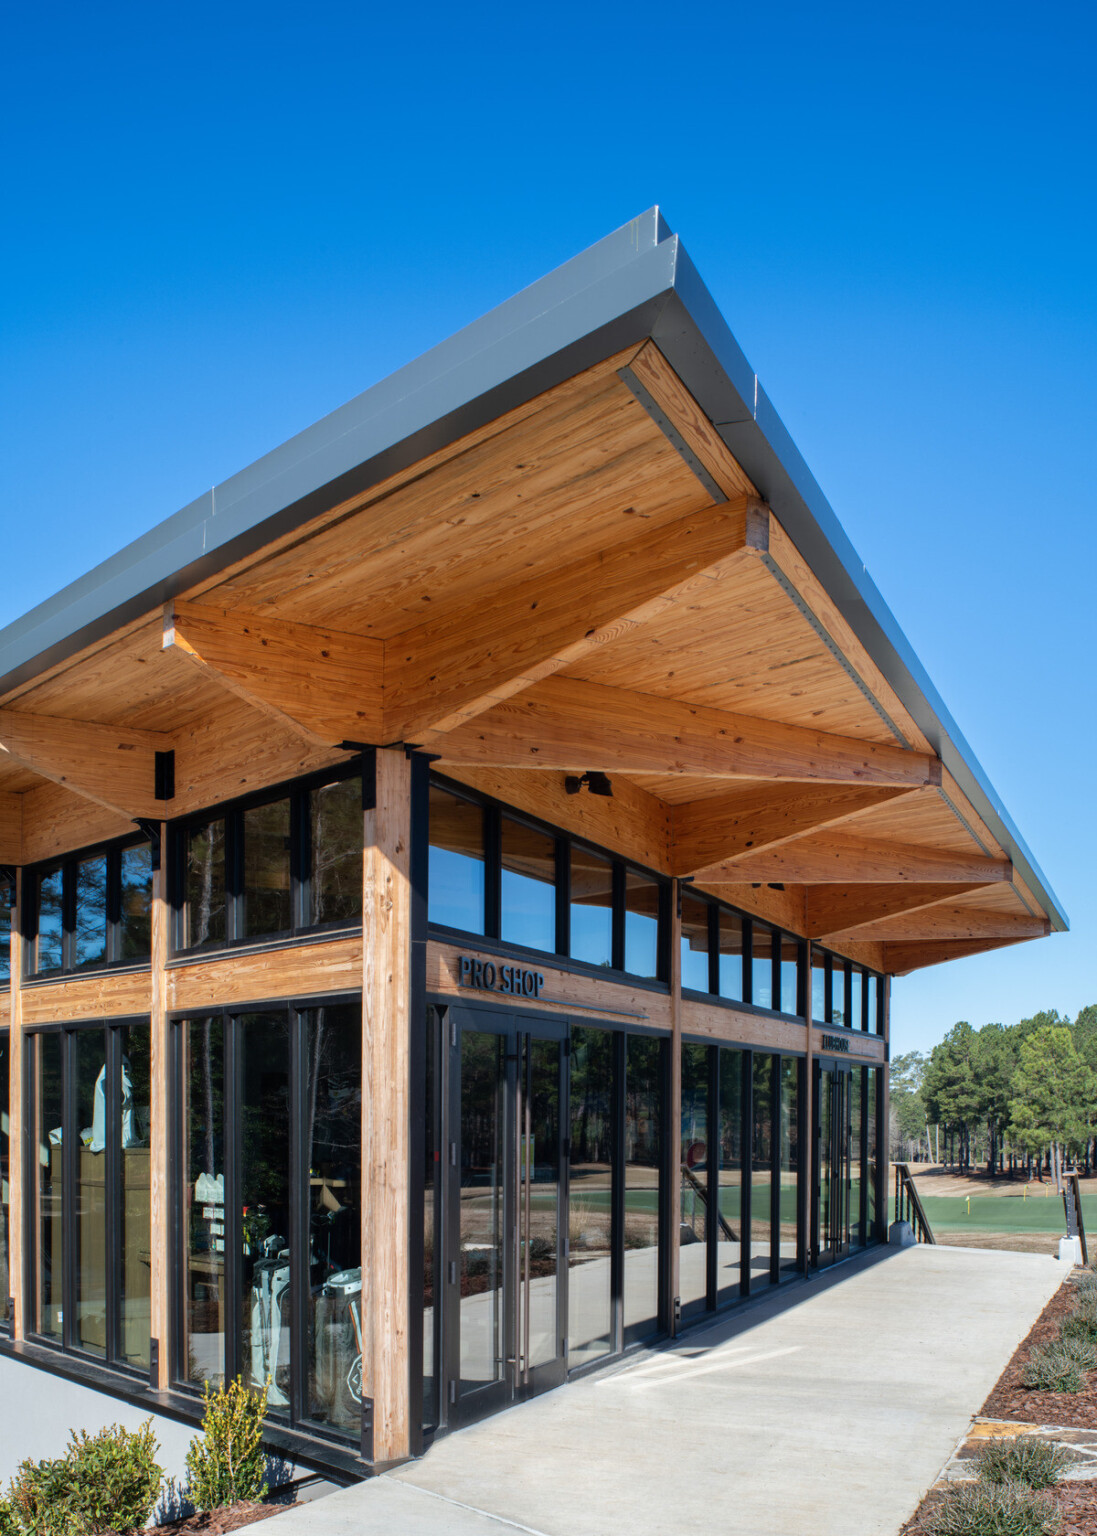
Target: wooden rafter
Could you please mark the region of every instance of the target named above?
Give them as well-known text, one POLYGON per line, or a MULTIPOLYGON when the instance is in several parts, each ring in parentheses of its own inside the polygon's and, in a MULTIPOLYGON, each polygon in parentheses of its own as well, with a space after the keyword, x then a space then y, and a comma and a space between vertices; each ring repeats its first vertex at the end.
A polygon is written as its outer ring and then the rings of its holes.
POLYGON ((922 791, 877 785, 855 786, 810 786, 799 784, 772 784, 729 793, 719 798, 693 801, 671 807, 671 867, 677 876, 703 876, 705 883, 749 881, 753 876, 740 873, 740 860, 754 859, 760 849, 778 847, 817 828, 840 823, 892 801, 922 791))
POLYGON ((445 761, 509 767, 545 768, 581 772, 589 768, 610 773, 690 774, 705 777, 912 788, 937 784, 941 765, 930 755, 745 716, 556 676, 539 683, 446 736, 435 748, 445 761))
POLYGON ((807 936, 816 939, 832 938, 840 933, 859 938, 859 929, 886 918, 919 912, 941 903, 955 901, 956 897, 983 888, 977 884, 899 882, 894 884, 876 883, 850 886, 809 886, 805 893, 807 936))
POLYGON ((165 734, 126 727, 117 727, 2 709, 0 713, 0 751, 35 772, 89 800, 129 817, 155 815, 164 808, 155 799, 155 752, 171 750, 173 739, 165 734))
POLYGON ((9 792, 0 792, 0 864, 17 866, 23 862, 22 851, 22 831, 23 799, 22 795, 9 792))
POLYGON ((892 942, 882 946, 882 968, 890 975, 903 975, 918 969, 1011 946, 1025 940, 1016 938, 1010 938, 917 942, 892 942))
POLYGON ((790 884, 935 883, 979 884, 1011 881, 1013 870, 1008 860, 864 837, 844 829, 806 836, 744 856, 736 862, 736 878, 746 881, 777 881, 790 884))
POLYGON ((1022 939, 1042 937, 1051 931, 1048 919, 1023 913, 1004 912, 957 904, 939 904, 920 911, 863 925, 857 931, 857 939, 884 942, 1015 938, 1022 939))
POLYGON ((306 625, 178 601, 165 605, 163 647, 176 650, 231 692, 319 746, 333 746, 344 740, 378 743, 382 738, 382 695, 384 643, 377 639, 350 635, 306 625))
POLYGON ((429 621, 387 642, 385 677, 385 738, 429 746, 474 717, 674 608, 730 573, 746 550, 765 549, 768 541, 768 513, 758 502, 741 496, 736 502, 695 515, 578 561, 547 570, 520 583, 504 585, 487 604, 481 601, 443 621, 429 621))

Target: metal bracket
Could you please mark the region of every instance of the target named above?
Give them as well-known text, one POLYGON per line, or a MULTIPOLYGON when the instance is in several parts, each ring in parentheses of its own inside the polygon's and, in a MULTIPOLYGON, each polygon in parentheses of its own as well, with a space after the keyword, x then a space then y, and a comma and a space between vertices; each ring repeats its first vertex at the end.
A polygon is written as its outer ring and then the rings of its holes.
POLYGON ((145 818, 135 818, 135 824, 150 841, 150 866, 153 871, 160 870, 162 853, 161 844, 161 822, 145 818))

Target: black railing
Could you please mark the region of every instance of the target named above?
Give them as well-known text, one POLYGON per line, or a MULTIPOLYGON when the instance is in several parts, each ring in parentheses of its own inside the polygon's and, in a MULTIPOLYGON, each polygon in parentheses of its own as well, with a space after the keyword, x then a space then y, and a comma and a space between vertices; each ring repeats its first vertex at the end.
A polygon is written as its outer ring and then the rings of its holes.
POLYGON ((1078 1173, 1071 1172, 1064 1175, 1063 1194, 1067 1236, 1079 1238, 1083 1264, 1088 1265, 1088 1253, 1078 1173))
MULTIPOLYGON (((687 1217, 684 1200, 682 1204, 682 1225, 689 1227, 697 1240, 704 1240, 704 1225, 702 1221, 702 1231, 698 1234, 695 1216, 696 1200, 700 1201, 706 1213, 709 1205, 708 1191, 704 1182, 683 1162, 681 1168, 685 1189, 690 1191, 697 1199, 691 1202, 691 1211, 687 1217)), ((728 1242, 737 1242, 738 1238, 717 1205, 716 1218, 720 1229, 728 1242)))
POLYGON ((935 1239, 908 1164, 897 1162, 894 1166, 895 1174, 895 1220, 909 1222, 918 1242, 935 1244, 935 1239))

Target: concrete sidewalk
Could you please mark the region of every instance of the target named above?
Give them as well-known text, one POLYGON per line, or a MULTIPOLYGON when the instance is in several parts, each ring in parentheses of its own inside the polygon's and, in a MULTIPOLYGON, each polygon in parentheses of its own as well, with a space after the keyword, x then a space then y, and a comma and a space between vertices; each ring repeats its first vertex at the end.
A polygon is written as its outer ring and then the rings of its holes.
POLYGON ((1055 1259, 1025 1254, 922 1246, 866 1256, 799 1290, 800 1303, 775 1312, 772 1304, 692 1334, 628 1366, 567 1386, 440 1441, 421 1461, 276 1518, 276 1536, 501 1536, 509 1527, 545 1536, 670 1536, 693 1531, 732 1536, 894 1536, 938 1473, 1023 1336, 1069 1270, 1055 1259))

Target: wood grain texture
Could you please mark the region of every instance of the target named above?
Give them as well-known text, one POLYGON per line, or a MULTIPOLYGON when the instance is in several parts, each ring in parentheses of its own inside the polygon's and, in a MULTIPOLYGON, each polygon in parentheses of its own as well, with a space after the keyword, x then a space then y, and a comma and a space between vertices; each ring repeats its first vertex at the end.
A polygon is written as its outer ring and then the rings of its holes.
POLYGON ((340 939, 242 954, 226 954, 221 958, 173 966, 167 972, 168 1008, 173 1011, 235 1005, 277 999, 360 991, 361 984, 362 938, 356 934, 340 939))
MULTIPOLYGON (((844 1059, 852 1059, 870 1065, 881 1063, 885 1058, 885 1042, 883 1037, 856 1032, 846 1033, 838 1030, 849 1042, 849 1053, 842 1053, 844 1059)), ((816 1056, 835 1054, 825 1050, 822 1045, 822 1036, 833 1035, 837 1031, 827 1026, 814 1024, 810 1027, 812 1054, 816 1056)))
MULTIPOLYGON (((547 1013, 581 1013, 609 1019, 622 1026, 631 1021, 670 1031, 672 1026, 669 994, 609 981, 601 977, 563 970, 552 965, 550 956, 530 966, 545 976, 542 999, 538 1003, 522 1005, 542 1008, 547 1013)), ((463 955, 500 964, 500 957, 476 949, 474 938, 466 946, 431 940, 427 944, 426 985, 429 993, 474 1004, 489 995, 459 986, 459 958, 463 955)))
POLYGON ((834 886, 808 887, 806 891, 806 916, 809 936, 822 939, 844 932, 856 936, 854 931, 887 917, 913 913, 940 903, 947 903, 968 891, 982 892, 983 887, 945 883, 931 884, 909 882, 834 886))
POLYGON ((410 1213, 410 965, 411 961, 410 822, 411 765, 402 751, 382 750, 376 754, 376 808, 365 813, 362 1000, 363 1054, 362 1142, 363 1394, 373 1400, 373 1451, 375 1463, 388 1463, 410 1454, 409 1314, 408 1240, 410 1213))
POLYGON ((901 976, 916 970, 1025 942, 1024 938, 984 938, 964 940, 941 940, 917 942, 890 942, 883 945, 883 969, 890 975, 901 976))
POLYGON ((940 783, 940 764, 931 756, 697 706, 563 677, 551 677, 535 684, 440 739, 436 747, 444 762, 581 771, 696 774, 711 777, 917 788, 940 783))
POLYGON ((776 1018, 772 1019, 724 1005, 685 998, 682 1002, 682 1033, 685 1038, 695 1036, 714 1041, 765 1050, 782 1050, 803 1053, 806 1045, 806 1031, 803 1025, 776 1018))
POLYGON ((163 649, 174 649, 239 697, 320 747, 331 747, 346 739, 371 743, 382 740, 382 690, 384 671, 383 641, 245 613, 208 608, 193 603, 177 602, 165 606, 163 649))
POLYGON ((23 1024, 27 1027, 53 1023, 103 1019, 127 1015, 148 1015, 150 1007, 150 981, 148 969, 120 974, 104 971, 71 979, 36 983, 22 988, 21 1007, 23 1024))
POLYGON ((878 940, 889 946, 894 941, 996 938, 1015 938, 1019 939, 1043 937, 1051 930, 1048 920, 1042 917, 1034 918, 1027 914, 982 910, 974 907, 949 904, 932 906, 920 911, 865 925, 858 930, 858 936, 878 940))
POLYGON ((518 583, 501 586, 487 603, 482 601, 440 620, 434 618, 394 638, 386 647, 385 696, 385 739, 415 741, 427 745, 489 708, 682 605, 707 586, 734 571, 750 538, 757 541, 766 513, 757 504, 741 498, 734 504, 701 512, 567 564, 552 565, 518 583))
MULTIPOLYGON (((840 885, 907 882, 972 884, 1009 883, 1013 869, 1008 861, 993 859, 974 853, 961 853, 888 841, 869 834, 863 836, 848 829, 815 833, 735 860, 739 877, 802 884, 832 883, 840 885)), ((876 814, 858 819, 861 824, 876 826, 876 814)))
POLYGON ((24 862, 22 832, 24 799, 22 794, 5 791, 0 793, 0 864, 20 865, 24 862))
POLYGON ((649 341, 643 345, 629 365, 631 371, 676 428, 690 449, 729 498, 744 494, 756 494, 755 487, 725 444, 713 425, 654 342, 649 341))
POLYGON ((30 864, 53 858, 98 842, 134 833, 136 829, 132 818, 127 814, 98 805, 57 784, 43 780, 39 786, 23 794, 23 863, 30 864))
POLYGON ((0 711, 0 752, 44 777, 101 806, 132 817, 156 815, 158 807, 154 797, 154 752, 171 748, 171 739, 164 734, 133 728, 92 724, 67 718, 50 717, 11 710, 0 711))

